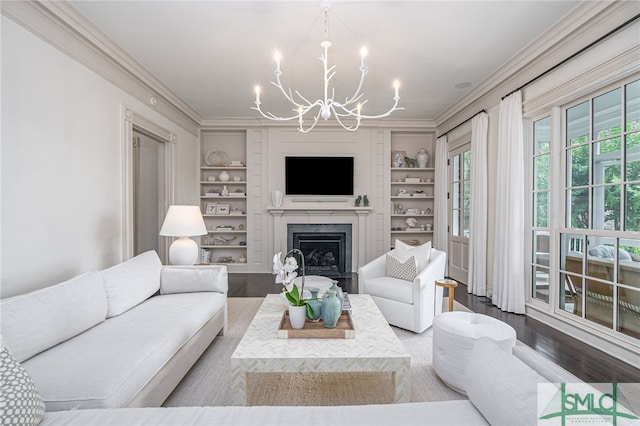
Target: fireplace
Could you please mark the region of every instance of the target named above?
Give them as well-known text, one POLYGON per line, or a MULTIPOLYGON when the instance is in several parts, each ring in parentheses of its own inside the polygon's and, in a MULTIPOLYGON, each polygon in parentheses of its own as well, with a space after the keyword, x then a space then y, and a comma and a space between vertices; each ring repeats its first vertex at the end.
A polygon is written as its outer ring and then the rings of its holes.
POLYGON ((352 244, 352 224, 287 224, 287 250, 298 249, 305 255, 306 275, 319 275, 337 278, 344 277, 351 274, 352 244))

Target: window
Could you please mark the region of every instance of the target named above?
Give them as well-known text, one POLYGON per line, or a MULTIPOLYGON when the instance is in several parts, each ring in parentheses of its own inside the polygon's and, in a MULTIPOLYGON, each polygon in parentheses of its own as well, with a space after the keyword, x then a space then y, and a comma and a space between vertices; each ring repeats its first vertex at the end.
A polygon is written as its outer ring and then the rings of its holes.
POLYGON ((451 211, 452 217, 452 235, 455 236, 469 238, 470 228, 471 173, 471 152, 469 148, 465 148, 462 152, 453 154, 452 189, 451 195, 452 199, 452 207, 451 211))
MULTIPOLYGON (((583 319, 636 338, 640 338, 640 240, 637 233, 640 229, 640 79, 594 95, 566 107, 563 114, 564 136, 564 223, 560 228, 559 308, 583 319)), ((549 210, 547 190, 547 203, 545 208, 544 185, 536 182, 545 165, 543 158, 545 154, 537 148, 536 131, 543 126, 544 119, 534 123, 534 169, 536 173, 534 180, 534 234, 545 227, 544 216, 549 210)), ((540 262, 534 256, 534 267, 538 269, 540 262)))
POLYGON ((532 196, 533 204, 532 227, 533 231, 532 238, 533 245, 532 268, 532 297, 547 303, 549 302, 549 271, 550 249, 549 212, 550 190, 550 140, 551 120, 548 116, 533 122, 533 154, 532 167, 533 175, 531 180, 532 184, 532 196))

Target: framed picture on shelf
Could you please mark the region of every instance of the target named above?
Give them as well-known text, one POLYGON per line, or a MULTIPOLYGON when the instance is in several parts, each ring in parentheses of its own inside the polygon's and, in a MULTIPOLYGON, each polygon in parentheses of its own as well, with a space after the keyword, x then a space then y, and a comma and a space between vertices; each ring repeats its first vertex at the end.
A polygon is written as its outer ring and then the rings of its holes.
POLYGON ((227 204, 217 204, 216 210, 216 214, 221 215, 228 215, 229 213, 229 207, 231 207, 227 204))
POLYGON ((206 202, 206 207, 205 214, 208 215, 213 215, 217 214, 217 203, 213 203, 209 202, 207 204, 206 202))
POLYGON ((406 151, 401 151, 397 150, 391 152, 391 167, 397 168, 401 168, 406 167, 405 159, 406 155, 406 151))

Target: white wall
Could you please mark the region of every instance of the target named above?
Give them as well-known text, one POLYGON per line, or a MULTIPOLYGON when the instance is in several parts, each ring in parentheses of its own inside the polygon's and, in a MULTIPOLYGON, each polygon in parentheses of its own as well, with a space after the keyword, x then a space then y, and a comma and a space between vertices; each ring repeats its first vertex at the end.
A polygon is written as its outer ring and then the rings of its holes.
POLYGON ((123 106, 127 107, 177 135, 177 162, 176 203, 196 203, 197 138, 35 36, 2 15, 2 59, 1 202, 1 234, 2 255, 0 267, 1 297, 7 297, 50 285, 86 271, 104 268, 122 260, 122 166, 123 106))

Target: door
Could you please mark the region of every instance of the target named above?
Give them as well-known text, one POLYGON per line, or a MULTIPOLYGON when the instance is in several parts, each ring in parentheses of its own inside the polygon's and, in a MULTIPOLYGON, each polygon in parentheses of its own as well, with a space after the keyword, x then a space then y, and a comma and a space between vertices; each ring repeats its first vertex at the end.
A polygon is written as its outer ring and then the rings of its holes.
POLYGON ((448 161, 449 185, 448 194, 448 213, 449 217, 448 238, 448 268, 450 277, 464 284, 468 284, 468 268, 470 209, 471 188, 470 184, 471 172, 471 154, 470 143, 449 152, 448 161))
POLYGON ((133 246, 135 255, 151 250, 161 253, 159 245, 159 232, 162 221, 162 207, 160 203, 164 180, 163 155, 162 142, 134 129, 133 136, 133 191, 134 221, 133 228, 134 242, 133 246))

